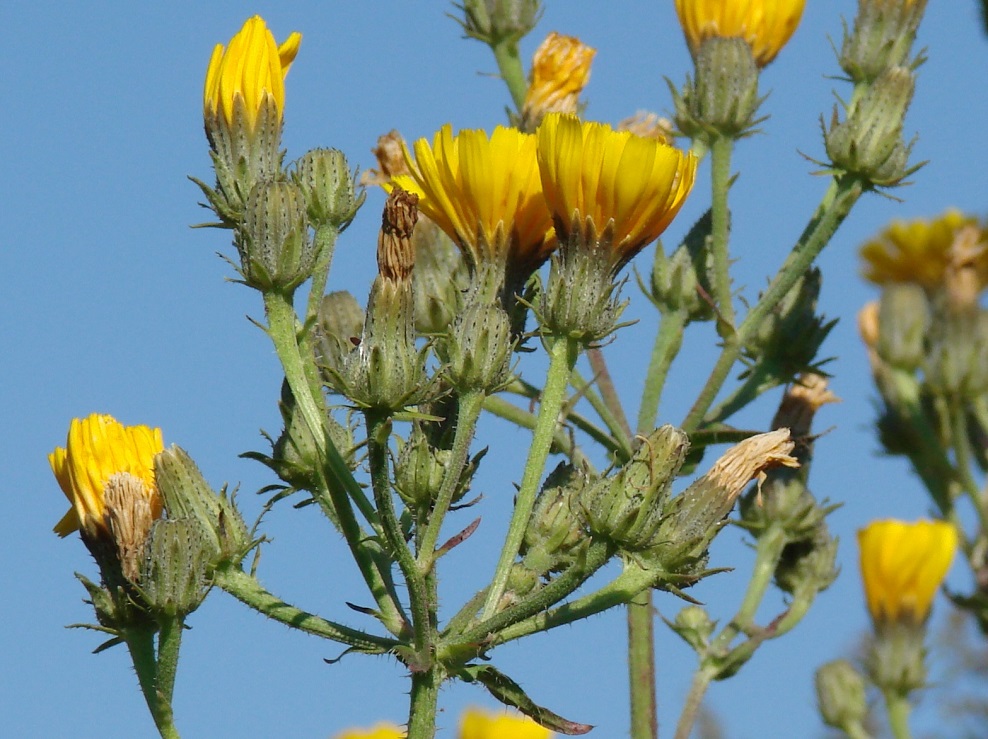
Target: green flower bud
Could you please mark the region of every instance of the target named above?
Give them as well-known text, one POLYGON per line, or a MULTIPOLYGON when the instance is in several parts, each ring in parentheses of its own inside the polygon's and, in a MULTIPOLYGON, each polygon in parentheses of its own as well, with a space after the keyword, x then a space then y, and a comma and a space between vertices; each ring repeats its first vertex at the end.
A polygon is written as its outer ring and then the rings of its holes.
POLYGON ((876 627, 875 634, 869 646, 866 658, 866 667, 870 678, 881 690, 904 696, 915 690, 925 687, 927 678, 924 641, 926 630, 924 625, 915 623, 907 619, 886 621, 876 627))
POLYGON ((349 225, 365 199, 365 193, 355 194, 356 185, 345 155, 336 149, 315 149, 308 152, 297 162, 293 179, 302 191, 312 227, 331 226, 341 232, 349 225))
POLYGON ((506 385, 511 379, 511 362, 514 345, 510 317, 498 303, 486 305, 471 301, 453 325, 451 333, 442 348, 446 360, 445 375, 448 382, 461 393, 476 389, 492 393, 506 385))
POLYGON ((764 470, 780 466, 795 467, 798 463, 790 454, 794 447, 788 428, 753 436, 728 449, 709 471, 666 505, 660 525, 654 539, 655 545, 648 554, 651 564, 667 573, 684 573, 688 575, 703 561, 709 544, 724 525, 724 521, 741 492, 751 479, 764 470))
POLYGON ((184 450, 174 445, 155 456, 155 477, 167 511, 172 519, 193 521, 201 530, 203 543, 198 551, 206 558, 207 574, 212 567, 227 562, 239 564, 253 544, 245 523, 233 502, 224 492, 218 496, 206 482, 195 463, 184 450))
POLYGON ((947 315, 936 321, 929 339, 929 347, 925 365, 926 384, 937 396, 958 396, 964 398, 977 398, 988 389, 988 370, 985 363, 988 358, 988 315, 982 309, 974 313, 967 313, 947 315))
POLYGON ((689 321, 710 320, 715 313, 709 301, 703 298, 701 292, 711 293, 709 274, 709 251, 706 247, 706 241, 711 229, 711 218, 709 210, 690 230, 684 241, 670 256, 666 256, 662 249, 657 247, 651 277, 650 294, 652 299, 662 312, 684 311, 689 321))
POLYGON ((359 343, 365 320, 365 314, 363 309, 355 298, 348 291, 337 291, 325 295, 319 307, 317 321, 314 331, 316 359, 325 383, 333 390, 338 390, 333 384, 334 373, 338 374, 342 370, 345 359, 359 343))
POLYGON ((682 465, 689 447, 688 437, 684 432, 667 424, 656 430, 642 442, 630 460, 612 476, 589 483, 579 492, 580 515, 592 536, 603 538, 625 551, 639 551, 655 545, 664 539, 657 533, 663 521, 665 506, 671 485, 682 465))
POLYGON ((712 37, 703 41, 696 58, 696 81, 688 79, 681 94, 672 89, 675 108, 675 119, 677 126, 685 135, 702 140, 709 145, 715 135, 735 139, 750 134, 753 126, 757 124, 756 115, 762 100, 758 94, 759 71, 748 42, 741 38, 712 37))
POLYGON ((925 0, 893 0, 874 2, 869 0, 860 2, 852 33, 848 33, 846 25, 839 62, 842 68, 855 83, 869 83, 878 78, 883 71, 892 67, 903 66, 915 69, 922 59, 910 60, 910 51, 927 4, 925 0))
POLYGON ((746 348, 749 358, 779 384, 789 383, 800 373, 812 369, 820 347, 837 321, 827 321, 815 312, 822 281, 821 271, 816 268, 811 268, 797 280, 789 291, 761 323, 746 348))
POLYGON ((567 463, 561 463, 547 478, 536 499, 528 526, 525 532, 521 551, 524 557, 524 565, 542 576, 547 573, 560 571, 574 562, 588 539, 575 509, 580 492, 586 482, 586 476, 567 463))
MULTIPOLYGON (((395 466, 395 490, 411 510, 429 511, 437 497, 452 455, 452 449, 435 446, 426 428, 435 424, 416 422, 407 441, 401 444, 395 466)), ((467 493, 480 461, 486 453, 486 448, 474 456, 464 468, 452 497, 452 502, 456 503, 467 493)))
POLYGON ((836 660, 825 664, 816 671, 815 682, 818 709, 824 723, 831 727, 842 730, 851 735, 855 735, 847 729, 860 725, 865 719, 867 715, 866 693, 864 680, 860 673, 846 660, 836 660))
POLYGON ((463 0, 462 5, 458 6, 464 13, 464 18, 460 23, 466 35, 492 45, 505 41, 517 41, 531 31, 541 16, 542 10, 540 0, 463 0))
POLYGON ((612 240, 613 228, 607 228, 599 236, 592 221, 588 218, 585 224, 573 222, 569 239, 551 256, 550 274, 540 298, 537 314, 543 335, 574 338, 587 346, 597 343, 617 330, 617 322, 627 303, 619 300, 620 285, 615 282, 612 240))
POLYGON ((702 607, 693 605, 682 608, 672 623, 667 622, 671 629, 688 643, 693 649, 699 653, 705 652, 709 646, 710 640, 716 625, 702 607))
POLYGON ((414 231, 412 239, 416 255, 416 264, 413 276, 413 288, 416 330, 421 334, 429 336, 447 333, 462 310, 463 297, 470 283, 468 269, 460 251, 448 236, 431 221, 420 219, 414 231))
POLYGON ((899 283, 886 286, 879 301, 877 351, 881 359, 891 365, 907 372, 912 372, 919 368, 924 360, 927 339, 931 324, 931 312, 926 293, 920 285, 911 283, 899 283))
POLYGON ((291 183, 280 181, 269 181, 257 185, 246 202, 243 226, 237 231, 236 243, 241 259, 241 273, 246 284, 263 291, 273 290, 291 292, 310 276, 317 260, 318 255, 309 237, 304 199, 298 187, 291 183))
POLYGON ((904 67, 893 67, 884 71, 856 102, 849 105, 845 122, 839 122, 835 109, 830 129, 825 132, 826 150, 834 168, 855 175, 877 186, 895 186, 914 170, 907 167, 911 146, 904 143, 902 133, 905 115, 913 95, 915 81, 913 72, 904 67))
POLYGON ((141 592, 153 610, 171 616, 184 616, 195 610, 209 591, 207 570, 214 550, 199 522, 192 519, 161 519, 156 522, 152 529, 148 545, 148 555, 142 574, 141 592))
POLYGON ((775 574, 775 584, 784 592, 795 595, 804 594, 813 595, 826 589, 836 578, 839 572, 836 562, 838 540, 830 535, 827 525, 821 520, 812 536, 791 541, 784 547, 775 574))

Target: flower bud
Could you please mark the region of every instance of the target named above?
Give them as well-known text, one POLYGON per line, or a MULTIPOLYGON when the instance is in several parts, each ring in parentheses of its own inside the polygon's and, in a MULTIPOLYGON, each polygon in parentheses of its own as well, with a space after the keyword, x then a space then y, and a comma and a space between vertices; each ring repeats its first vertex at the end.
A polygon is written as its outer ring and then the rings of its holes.
POLYGON ((297 162, 293 179, 302 191, 311 225, 316 228, 326 225, 332 226, 338 231, 342 231, 349 225, 365 198, 365 192, 355 196, 355 182, 344 154, 336 149, 315 149, 308 152, 297 162))
POLYGON ((184 616, 196 610, 208 592, 208 566, 215 552, 200 524, 192 519, 165 519, 157 521, 152 530, 148 545, 148 555, 142 575, 141 592, 152 609, 169 616, 184 616))
POLYGON ((540 0, 463 0, 461 7, 465 20, 459 21, 466 35, 492 45, 505 41, 517 41, 530 32, 540 18, 542 11, 540 0))
POLYGON ((681 94, 673 90, 676 124, 685 135, 702 140, 709 144, 713 136, 718 135, 735 139, 750 133, 752 128, 757 122, 755 117, 761 102, 758 92, 759 72, 750 46, 744 39, 736 37, 727 38, 713 37, 703 41, 696 59, 696 81, 688 79, 681 94))
POLYGON ((657 247, 651 278, 651 298, 662 312, 684 311, 689 321, 709 320, 714 314, 711 303, 702 296, 702 292, 710 293, 707 265, 709 252, 703 247, 704 238, 701 234, 697 240, 692 237, 706 226, 706 233, 709 233, 710 218, 707 214, 694 226, 687 238, 670 256, 666 256, 661 248, 657 247))
POLYGON ((665 506, 671 485, 682 465, 689 446, 688 436, 683 432, 669 424, 656 430, 647 438, 640 438, 641 443, 630 460, 613 475, 588 484, 579 493, 580 514, 592 536, 603 538, 625 551, 636 551, 648 548, 664 540, 657 534, 663 521, 665 506))
POLYGON ((526 567, 540 575, 560 571, 575 561, 578 553, 587 540, 576 509, 579 494, 586 482, 586 476, 567 463, 561 463, 547 478, 536 500, 524 537, 521 551, 526 567))
POLYGON ((757 475, 764 471, 778 466, 795 467, 799 463, 790 454, 794 447, 788 428, 753 436, 728 449, 709 471, 667 504, 655 540, 656 544, 649 554, 655 565, 668 573, 690 572, 704 558, 707 547, 722 527, 724 521, 744 487, 757 475))
POLYGON ((879 357, 889 364, 908 372, 915 371, 924 361, 925 347, 931 323, 931 311, 925 291, 917 283, 889 284, 883 291, 878 306, 878 332, 876 348, 879 357))
POLYGON ((412 237, 416 255, 416 265, 413 277, 413 292, 415 307, 415 324, 419 334, 430 336, 447 333, 457 317, 462 314, 462 301, 470 283, 467 265, 460 251, 446 234, 432 221, 422 217, 417 224, 412 237))
POLYGON ((761 366, 767 374, 781 384, 788 383, 801 372, 811 369, 820 347, 837 321, 827 321, 815 311, 822 280, 821 271, 816 268, 811 268, 795 282, 791 288, 758 327, 746 349, 751 361, 761 366))
POLYGON ((864 680, 860 673, 846 660, 836 660, 825 664, 816 671, 815 682, 818 710, 825 724, 853 735, 848 729, 861 724, 867 716, 866 694, 864 680))
POLYGON ((333 383, 333 374, 341 372, 346 357, 350 354, 359 343, 365 319, 365 312, 354 296, 345 290, 328 293, 321 301, 314 330, 316 359, 325 383, 335 390, 333 383))
POLYGON ((510 317, 500 304, 483 305, 472 301, 458 317, 444 346, 446 358, 445 377, 450 384, 461 393, 478 389, 491 393, 503 387, 511 379, 511 360, 514 347, 510 317))
MULTIPOLYGON (((811 596, 823 591, 836 579, 839 570, 836 564, 838 540, 831 535, 821 516, 813 535, 791 541, 784 547, 775 572, 775 584, 784 592, 795 595, 806 594, 811 596)), ((808 493, 806 497, 812 501, 812 497, 808 493)))
POLYGON ((378 275, 372 287, 360 342, 356 349, 348 354, 337 380, 344 395, 362 408, 393 412, 421 401, 426 395, 428 382, 425 373, 425 352, 416 348, 414 332, 414 311, 412 299, 412 274, 414 258, 411 236, 417 217, 417 197, 397 187, 391 193, 385 206, 378 242, 378 275))
POLYGON ((159 454, 155 459, 155 476, 171 520, 193 521, 201 530, 202 545, 197 551, 205 558, 207 575, 211 568, 226 562, 239 564, 253 544, 245 523, 230 497, 224 492, 218 496, 210 487, 194 462, 184 450, 174 445, 159 454))
POLYGON ((912 170, 907 167, 911 146, 904 143, 902 133, 905 115, 912 98, 915 82, 913 72, 902 66, 885 70, 856 102, 849 106, 845 122, 839 122, 835 109, 830 128, 825 133, 826 150, 834 168, 857 176, 873 185, 892 186, 899 184, 912 170))
POLYGON ((315 248, 309 237, 304 198, 298 186, 285 181, 270 181, 256 185, 247 200, 243 225, 237 232, 236 243, 241 259, 241 273, 245 283, 258 290, 291 292, 310 276, 318 258, 315 248))
POLYGON ((885 0, 878 2, 871 0, 860 0, 852 32, 848 33, 846 26, 839 61, 842 68, 855 83, 871 83, 885 70, 897 66, 916 67, 922 59, 910 60, 910 51, 927 4, 925 0, 885 0))
POLYGON ((924 626, 903 621, 889 621, 878 626, 868 649, 865 662, 869 677, 881 690, 907 696, 910 692, 924 688, 927 680, 927 671, 925 661, 926 652, 924 640, 926 630, 924 626))
POLYGON ((710 640, 716 625, 701 606, 692 605, 681 609, 673 622, 669 624, 670 628, 699 653, 704 653, 709 646, 710 640))
MULTIPOLYGON (((452 450, 434 444, 423 423, 416 422, 407 441, 402 443, 395 464, 394 474, 396 492, 411 510, 429 511, 437 498, 452 455, 452 450)), ((486 450, 482 450, 465 465, 451 500, 454 504, 463 498, 469 489, 472 478, 486 450)))
POLYGON ((984 393, 988 383, 988 370, 985 365, 988 348, 988 315, 983 309, 973 314, 948 315, 935 322, 929 341, 929 346, 924 367, 927 387, 936 395, 967 398, 975 398, 984 393))
POLYGON ((540 297, 540 304, 537 314, 543 332, 552 336, 569 337, 591 346, 616 331, 617 322, 628 301, 620 301, 620 286, 615 281, 611 242, 613 228, 608 228, 598 237, 594 223, 589 217, 582 226, 574 221, 569 239, 551 256, 550 274, 540 297))

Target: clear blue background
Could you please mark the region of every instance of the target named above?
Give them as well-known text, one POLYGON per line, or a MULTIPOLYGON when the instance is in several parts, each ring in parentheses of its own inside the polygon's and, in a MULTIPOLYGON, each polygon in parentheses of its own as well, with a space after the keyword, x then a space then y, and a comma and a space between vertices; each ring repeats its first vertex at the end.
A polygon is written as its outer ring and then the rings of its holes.
MULTIPOLYGON (((240 484, 247 519, 256 516, 263 501, 252 492, 273 481, 265 469, 236 455, 265 446, 258 430, 277 431, 278 365, 267 338, 244 318, 262 314, 257 294, 225 281, 232 270, 214 254, 232 252, 225 232, 188 229, 208 216, 186 174, 211 179, 201 119, 201 83, 213 44, 227 41, 251 13, 262 13, 280 42, 294 29, 304 33, 301 52, 289 76, 285 144, 292 159, 314 146, 340 147, 362 169, 374 164, 369 151, 378 135, 396 127, 411 140, 442 126, 490 128, 503 121, 508 98, 486 46, 462 38, 445 2, 232 2, 147 4, 6 1, 0 9, 0 169, 0 336, 6 348, 1 370, 0 585, 5 604, 0 637, 0 733, 6 736, 134 737, 154 733, 123 648, 92 657, 100 635, 62 627, 93 620, 73 571, 96 572, 78 539, 59 540, 50 529, 67 508, 45 456, 64 440, 69 420, 99 410, 128 423, 161 426, 166 441, 188 449, 213 484, 240 484)), ((867 623, 856 565, 855 530, 875 517, 917 518, 928 511, 923 491, 901 460, 880 459, 871 426, 873 390, 855 328, 855 312, 876 293, 858 278, 857 246, 894 217, 933 216, 952 206, 982 214, 988 190, 984 82, 988 48, 973 0, 931 3, 919 43, 930 47, 906 130, 920 133, 914 157, 931 162, 893 199, 866 196, 823 255, 822 312, 841 319, 824 348, 842 404, 823 409, 816 429, 833 429, 819 442, 811 483, 816 495, 845 503, 831 518, 844 572, 793 634, 764 646, 735 679, 713 686, 708 701, 733 737, 817 736, 822 731, 815 713, 811 677, 817 665, 852 649, 867 623)), ((270 623, 216 591, 190 620, 175 698, 178 725, 187 737, 325 737, 348 726, 406 718, 404 670, 392 659, 355 656, 327 665, 342 649, 270 623)), ((823 157, 818 118, 830 115, 838 70, 831 50, 856 2, 810 2, 795 37, 762 78, 769 97, 764 133, 738 146, 732 247, 740 293, 752 299, 792 245, 827 185, 801 153, 823 157)), ((670 2, 568 2, 548 1, 543 22, 522 45, 525 60, 550 29, 577 36, 599 50, 585 98, 588 118, 614 122, 641 109, 669 112, 665 75, 680 85, 691 64, 670 2)), ((628 735, 624 615, 616 611, 496 650, 493 660, 522 683, 536 700, 575 720, 596 724, 603 739, 628 735)), ((260 576, 272 590, 303 607, 359 626, 363 621, 342 603, 367 601, 340 539, 312 508, 297 512, 285 504, 268 516, 260 576)), ((476 487, 485 494, 480 532, 445 560, 444 607, 455 608, 491 571, 526 444, 523 433, 489 424, 499 434, 476 487)), ((364 210, 339 244, 330 289, 350 288, 363 301, 372 276, 382 194, 371 192, 364 210)), ((736 608, 752 556, 733 528, 717 541, 710 564, 738 568, 704 582, 692 592, 722 618, 736 608)), ((662 734, 670 735, 694 665, 692 652, 659 623, 658 672, 662 734)), ((637 296, 632 313, 642 320, 608 347, 610 362, 633 409, 656 319, 637 296)), ((712 362, 712 335, 704 329, 689 341, 671 381, 660 420, 679 422, 712 362)), ((451 728, 465 704, 494 702, 477 688, 457 685, 443 690, 441 725, 451 728)), ((696 189, 665 240, 672 244, 708 205, 706 166, 696 189)), ((776 395, 743 417, 751 426, 768 424, 776 395)), ((667 618, 682 604, 661 594, 656 605, 667 618)), ((968 588, 969 575, 959 563, 950 582, 968 588)), ((766 621, 783 607, 776 599, 761 614, 766 621)), ((921 712, 929 722, 936 712, 928 700, 921 712)))

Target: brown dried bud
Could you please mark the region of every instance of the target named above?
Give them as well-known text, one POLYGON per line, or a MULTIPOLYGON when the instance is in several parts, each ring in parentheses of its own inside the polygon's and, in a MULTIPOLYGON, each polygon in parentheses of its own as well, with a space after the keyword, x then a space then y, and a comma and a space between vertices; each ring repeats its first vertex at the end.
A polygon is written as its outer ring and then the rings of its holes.
POLYGON ((840 402, 839 398, 827 388, 827 379, 817 373, 807 373, 799 377, 797 383, 790 386, 784 395, 771 424, 772 429, 789 428, 792 436, 797 438, 809 436, 814 414, 825 404, 840 402))
POLYGON ((671 145, 673 141, 673 125, 670 120, 649 111, 637 111, 634 115, 618 122, 616 130, 629 132, 640 137, 652 139, 671 145))
POLYGON ((414 266, 414 248, 412 240, 412 233, 418 217, 418 196, 395 186, 387 199, 383 213, 381 229, 379 233, 377 255, 379 273, 383 278, 396 282, 405 282, 409 280, 414 266))
POLYGON ((988 246, 983 239, 984 235, 980 228, 974 225, 965 225, 956 232, 948 253, 948 260, 944 275, 944 280, 949 310, 955 314, 975 312, 979 303, 978 298, 983 286, 981 267, 985 260, 985 253, 988 246))
POLYGON ((115 544, 122 573, 128 580, 134 583, 139 582, 145 547, 154 518, 149 499, 144 489, 144 482, 130 473, 123 472, 112 475, 107 481, 104 490, 105 511, 104 520, 115 544))

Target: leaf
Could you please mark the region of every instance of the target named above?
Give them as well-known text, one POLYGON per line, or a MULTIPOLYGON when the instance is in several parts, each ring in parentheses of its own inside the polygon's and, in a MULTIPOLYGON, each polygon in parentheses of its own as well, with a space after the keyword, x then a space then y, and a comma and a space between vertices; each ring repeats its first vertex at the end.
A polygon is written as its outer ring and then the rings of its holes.
POLYGON ((592 725, 576 723, 565 719, 549 710, 534 703, 517 683, 491 665, 468 664, 459 670, 458 676, 466 682, 480 682, 498 700, 504 704, 516 708, 545 728, 567 735, 584 735, 593 729, 592 725))

